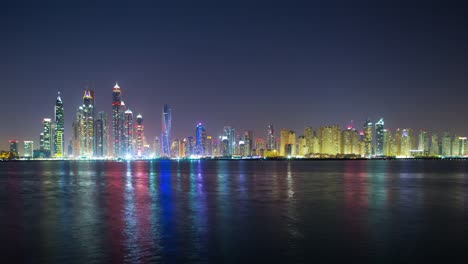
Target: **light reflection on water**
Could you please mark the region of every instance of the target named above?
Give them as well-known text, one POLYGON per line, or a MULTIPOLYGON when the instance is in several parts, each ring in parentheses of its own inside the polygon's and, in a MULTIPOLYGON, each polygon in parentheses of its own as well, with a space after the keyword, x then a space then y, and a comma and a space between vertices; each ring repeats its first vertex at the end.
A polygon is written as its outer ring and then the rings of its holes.
POLYGON ((18 162, 0 163, 0 212, 6 213, 0 219, 0 226, 4 227, 0 240, 7 252, 4 256, 17 258, 17 262, 80 263, 210 262, 225 263, 280 261, 286 262, 339 261, 352 259, 361 262, 388 262, 432 260, 449 255, 467 256, 463 246, 468 243, 467 225, 468 221, 468 168, 463 161, 330 161, 318 162, 296 161, 176 161, 84 162, 18 162))

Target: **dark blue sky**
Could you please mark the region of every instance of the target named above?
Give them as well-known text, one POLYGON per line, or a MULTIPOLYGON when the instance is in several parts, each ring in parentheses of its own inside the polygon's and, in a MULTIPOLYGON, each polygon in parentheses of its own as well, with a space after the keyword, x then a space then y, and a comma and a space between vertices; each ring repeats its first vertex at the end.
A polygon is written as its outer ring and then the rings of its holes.
POLYGON ((193 135, 197 121, 205 122, 209 135, 219 135, 224 125, 231 125, 240 130, 253 129, 256 137, 265 137, 267 124, 272 123, 278 128, 291 128, 301 134, 304 127, 332 124, 346 125, 352 118, 359 127, 368 116, 374 121, 382 115, 390 128, 407 127, 439 132, 445 130, 462 135, 468 134, 467 113, 468 53, 467 10, 462 8, 326 8, 312 7, 270 8, 260 5, 243 8, 149 8, 110 7, 94 8, 21 8, 5 7, 0 10, 0 75, 3 113, 0 117, 0 148, 5 150, 9 139, 38 141, 42 117, 53 117, 53 106, 57 92, 61 91, 65 106, 67 141, 71 134, 71 123, 82 96, 86 81, 93 81, 97 110, 111 111, 111 91, 117 79, 122 89, 125 102, 134 112, 143 114, 148 140, 160 134, 161 112, 164 102, 172 106, 174 137, 193 135))

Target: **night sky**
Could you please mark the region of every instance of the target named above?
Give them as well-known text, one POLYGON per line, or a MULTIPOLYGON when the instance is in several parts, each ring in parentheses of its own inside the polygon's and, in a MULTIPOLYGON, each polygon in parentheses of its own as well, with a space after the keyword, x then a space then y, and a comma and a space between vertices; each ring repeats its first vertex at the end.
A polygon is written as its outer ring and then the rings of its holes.
POLYGON ((134 113, 143 114, 147 138, 151 141, 160 132, 163 103, 169 104, 173 112, 173 138, 194 135, 196 122, 203 121, 209 135, 219 136, 224 125, 231 125, 240 131, 252 129, 255 137, 265 137, 267 125, 271 123, 278 129, 289 128, 301 135, 305 125, 316 127, 331 124, 347 125, 351 119, 360 128, 368 116, 374 122, 382 115, 388 128, 406 127, 441 132, 446 130, 459 135, 468 135, 467 111, 468 61, 468 18, 466 9, 422 8, 327 8, 314 7, 268 8, 262 5, 245 8, 212 7, 160 8, 133 8, 112 5, 101 8, 26 8, 2 7, 0 11, 0 86, 3 113, 0 117, 0 149, 8 149, 8 139, 34 140, 37 148, 43 117, 53 118, 53 108, 58 90, 62 93, 65 109, 67 146, 71 133, 71 124, 77 108, 81 104, 86 82, 90 81, 96 95, 96 110, 110 113, 112 89, 117 79, 123 92, 124 101, 134 113))

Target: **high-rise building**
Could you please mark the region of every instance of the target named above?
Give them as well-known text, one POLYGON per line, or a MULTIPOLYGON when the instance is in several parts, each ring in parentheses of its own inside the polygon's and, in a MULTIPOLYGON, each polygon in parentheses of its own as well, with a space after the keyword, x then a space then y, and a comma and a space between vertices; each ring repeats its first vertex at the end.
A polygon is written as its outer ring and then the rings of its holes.
POLYGON ((431 139, 430 154, 434 156, 436 156, 440 155, 440 146, 439 142, 438 135, 434 133, 433 135, 432 133, 431 139))
POLYGON ((18 141, 16 140, 10 140, 9 143, 10 152, 14 154, 16 156, 18 156, 18 141))
POLYGON ((419 133, 418 138, 418 151, 422 153, 424 155, 428 155, 430 151, 429 137, 426 131, 421 130, 419 133))
POLYGON ((228 141, 227 152, 224 153, 223 156, 231 156, 235 154, 236 144, 236 136, 235 129, 229 126, 225 126, 223 130, 223 137, 226 137, 227 143, 228 141))
POLYGON ((240 154, 243 156, 250 156, 252 155, 251 152, 254 146, 253 139, 253 131, 249 130, 247 131, 245 131, 243 137, 242 135, 242 139, 244 142, 244 149, 240 154))
POLYGON ((134 130, 133 123, 133 115, 132 111, 129 109, 125 111, 124 116, 124 134, 123 132, 124 137, 123 146, 124 150, 123 155, 124 153, 125 157, 129 157, 133 156, 133 128, 134 130))
POLYGON ((400 155, 403 156, 409 157, 411 155, 410 150, 414 149, 412 147, 412 130, 410 129, 403 129, 401 135, 401 150, 400 155))
POLYGON ((195 142, 193 137, 192 136, 188 136, 185 142, 185 156, 188 157, 189 157, 195 154, 195 142))
POLYGON ((346 128, 348 129, 342 131, 341 146, 341 153, 347 155, 354 154, 352 150, 353 149, 352 140, 352 133, 353 131, 351 127, 346 128))
POLYGON ((95 123, 95 155, 98 157, 106 157, 109 155, 108 152, 108 120, 107 113, 101 111, 98 113, 98 117, 95 123))
POLYGON ((459 156, 466 156, 468 154, 467 149, 468 148, 467 143, 467 137, 459 137, 458 139, 460 151, 459 149, 459 156))
POLYGON ((297 140, 297 154, 300 156, 306 156, 308 153, 308 149, 307 142, 305 136, 299 136, 297 140))
POLYGON ((51 118, 44 118, 43 121, 43 133, 42 148, 46 151, 51 152, 51 142, 52 136, 51 138, 52 132, 51 118))
POLYGON ((265 149, 266 150, 267 150, 266 146, 266 142, 261 138, 256 138, 255 141, 255 155, 258 156, 264 156, 265 149))
POLYGON ((138 114, 136 118, 136 153, 137 157, 141 157, 143 156, 144 148, 144 133, 143 118, 141 114, 138 114))
POLYGON ((375 138, 376 142, 375 155, 378 156, 383 156, 384 154, 384 122, 383 118, 379 118, 381 119, 375 124, 375 138))
POLYGON ((86 157, 92 157, 94 154, 94 91, 90 90, 85 90, 83 97, 83 104, 81 108, 81 119, 80 130, 81 144, 80 148, 81 156, 86 157))
POLYGON ((73 156, 76 157, 80 157, 81 155, 81 144, 82 146, 81 133, 82 107, 80 106, 77 111, 75 117, 75 119, 72 124, 72 146, 73 156))
POLYGON ((274 128, 272 124, 271 123, 268 127, 267 134, 267 139, 266 146, 267 150, 272 151, 276 149, 276 145, 275 134, 274 128))
POLYGON ((394 136, 396 148, 396 156, 401 156, 402 154, 401 148, 402 136, 402 131, 399 127, 395 132, 394 136))
POLYGON ((452 137, 449 133, 445 132, 444 131, 442 138, 442 148, 441 155, 444 156, 451 156, 452 154, 452 137))
POLYGON ((364 140, 363 138, 364 146, 364 156, 368 157, 372 156, 372 139, 373 141, 372 132, 372 122, 369 120, 367 120, 364 125, 363 127, 364 129, 364 140))
POLYGON ((65 156, 64 151, 65 151, 64 142, 64 109, 62 100, 59 92, 57 97, 54 109, 54 156, 60 158, 65 156))
POLYGON ((24 141, 23 150, 23 156, 27 158, 32 158, 33 156, 34 146, 34 142, 32 141, 24 141))
POLYGON ((304 130, 304 137, 306 142, 307 150, 306 149, 307 153, 305 154, 315 153, 313 152, 314 146, 314 139, 315 135, 314 131, 312 127, 306 127, 304 130))
POLYGON ((206 131, 202 124, 203 123, 198 123, 196 127, 196 141, 195 154, 201 156, 205 156, 207 147, 206 145, 207 137, 206 131))
POLYGON ((163 108, 162 117, 162 131, 161 135, 162 145, 162 155, 168 157, 170 157, 171 153, 170 152, 171 134, 172 120, 172 111, 166 103, 163 108))
POLYGON ((296 156, 296 136, 295 132, 291 130, 281 129, 280 134, 280 148, 279 150, 280 156, 286 157, 289 156, 296 156))
POLYGON ((124 107, 122 99, 122 92, 117 82, 113 88, 112 93, 113 102, 112 100, 112 146, 113 150, 112 150, 114 158, 122 157, 123 143, 124 121, 124 112, 123 107, 124 107))
POLYGON ((175 138, 177 139, 174 139, 171 143, 171 144, 170 148, 171 154, 170 156, 175 158, 179 158, 181 157, 179 151, 179 143, 180 143, 179 139, 175 138))
POLYGON ((329 155, 336 155, 341 153, 341 130, 339 126, 337 125, 333 125, 329 126, 323 126, 318 129, 318 135, 320 147, 320 154, 329 155))
POLYGON ((462 155, 463 151, 461 151, 461 142, 460 137, 456 136, 454 136, 452 140, 452 143, 451 156, 458 156, 462 155))
POLYGON ((206 139, 206 144, 205 153, 204 155, 208 157, 213 156, 213 141, 212 136, 207 136, 206 139))

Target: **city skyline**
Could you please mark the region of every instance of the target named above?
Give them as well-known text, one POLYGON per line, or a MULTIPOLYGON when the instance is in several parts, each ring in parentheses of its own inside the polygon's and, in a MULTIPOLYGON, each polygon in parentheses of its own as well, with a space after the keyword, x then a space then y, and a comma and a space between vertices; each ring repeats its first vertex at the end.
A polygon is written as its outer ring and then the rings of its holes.
MULTIPOLYGON (((466 87, 465 72, 468 53, 466 49, 468 37, 463 29, 468 20, 461 10, 428 8, 415 12, 410 8, 390 11, 384 8, 253 8, 206 8, 177 10, 161 8, 151 9, 99 8, 90 13, 83 9, 46 9, 39 12, 26 8, 5 8, 7 15, 0 18, 8 27, 5 32, 6 42, 0 43, 0 50, 6 58, 0 69, 6 108, 9 114, 0 117, 0 122, 9 129, 0 129, 0 149, 8 149, 8 140, 36 139, 36 126, 45 117, 54 118, 50 106, 58 91, 65 100, 65 131, 71 131, 74 107, 80 104, 87 79, 96 94, 96 111, 106 111, 111 122, 109 86, 117 80, 124 89, 125 101, 145 117, 145 128, 148 138, 161 135, 160 109, 167 103, 173 109, 174 137, 180 138, 192 133, 194 125, 201 121, 210 133, 221 133, 224 126, 261 132, 269 124, 297 131, 308 125, 317 126, 333 123, 345 127, 351 118, 359 125, 369 118, 374 121, 383 116, 390 127, 409 127, 442 133, 449 128, 452 134, 465 134, 468 130, 468 123, 457 114, 467 111, 463 97, 456 95, 466 87), (119 21, 107 20, 109 12, 118 15, 119 21), (52 32, 62 32, 59 38, 52 32), (85 13, 87 20, 79 20, 85 13), (94 45, 88 44, 90 36, 94 45)), ((69 141, 70 133, 66 132, 65 142, 69 141)))

